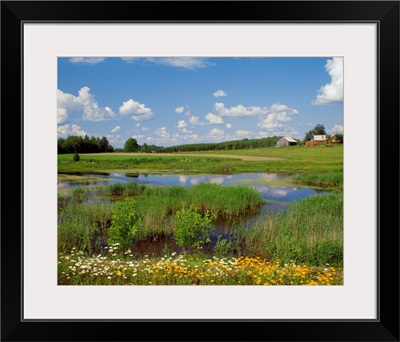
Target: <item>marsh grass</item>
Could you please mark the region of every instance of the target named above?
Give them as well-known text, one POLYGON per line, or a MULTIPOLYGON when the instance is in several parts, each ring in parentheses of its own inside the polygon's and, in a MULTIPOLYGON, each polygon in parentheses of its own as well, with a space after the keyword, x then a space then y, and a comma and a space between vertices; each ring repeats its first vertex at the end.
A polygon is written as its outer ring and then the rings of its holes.
POLYGON ((107 230, 110 223, 111 213, 110 204, 101 203, 89 205, 81 205, 83 204, 72 201, 58 212, 58 250, 63 251, 70 250, 75 247, 85 252, 90 253, 97 250, 104 245, 107 238, 107 230))
POLYGON ((253 256, 255 255, 270 259, 271 258, 277 259, 287 262, 293 260, 313 265, 321 265, 327 263, 338 265, 343 265, 343 193, 335 192, 328 195, 318 195, 290 203, 286 211, 265 215, 254 220, 248 229, 237 229, 234 241, 239 255, 253 256))
POLYGON ((299 183, 305 184, 313 186, 326 187, 335 187, 338 189, 343 189, 343 172, 335 172, 317 173, 313 172, 311 173, 305 173, 293 177, 293 181, 299 183))
MULTIPOLYGON (((256 212, 264 201, 258 191, 250 187, 242 186, 227 186, 203 183, 187 188, 176 186, 166 187, 158 186, 154 187, 137 184, 118 184, 89 188, 79 187, 74 189, 67 195, 59 195, 58 199, 59 217, 59 248, 63 250, 75 247, 81 250, 90 251, 91 241, 106 240, 108 228, 113 224, 112 216, 116 217, 114 221, 126 214, 124 207, 125 200, 134 201, 132 207, 135 212, 135 240, 146 241, 171 235, 175 228, 175 213, 184 208, 192 208, 203 215, 207 212, 213 215, 229 218, 237 217, 243 214, 256 212), (84 203, 93 195, 114 199, 105 203, 84 203)), ((120 226, 120 230, 127 231, 132 227, 120 226)), ((126 245, 134 241, 121 241, 120 243, 126 245)), ((129 220, 125 220, 127 225, 134 224, 129 220)), ((122 234, 121 239, 126 235, 122 234)))

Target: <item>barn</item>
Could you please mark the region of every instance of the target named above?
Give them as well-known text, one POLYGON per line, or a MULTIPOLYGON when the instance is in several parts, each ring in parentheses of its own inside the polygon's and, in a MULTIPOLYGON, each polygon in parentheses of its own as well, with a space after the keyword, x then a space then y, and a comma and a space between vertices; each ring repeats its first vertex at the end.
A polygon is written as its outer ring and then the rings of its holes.
POLYGON ((313 135, 312 140, 313 141, 314 141, 320 144, 324 144, 327 142, 327 138, 326 135, 313 135))
POLYGON ((297 141, 291 137, 281 137, 277 142, 275 146, 276 147, 281 147, 288 146, 297 145, 297 141))

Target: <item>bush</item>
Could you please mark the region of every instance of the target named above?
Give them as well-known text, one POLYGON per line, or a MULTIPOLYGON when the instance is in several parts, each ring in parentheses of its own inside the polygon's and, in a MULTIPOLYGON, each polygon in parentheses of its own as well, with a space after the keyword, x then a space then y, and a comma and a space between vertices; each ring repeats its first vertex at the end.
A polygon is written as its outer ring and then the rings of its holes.
POLYGON ((220 235, 213 249, 216 257, 221 258, 227 256, 232 253, 234 249, 232 244, 229 240, 223 239, 222 240, 220 235))
POLYGON ((188 209, 184 208, 177 212, 175 216, 175 228, 173 232, 173 236, 175 241, 179 246, 196 248, 197 249, 201 249, 203 243, 210 242, 209 233, 213 228, 212 221, 213 217, 207 211, 203 217, 196 209, 192 207, 188 209))
POLYGON ((127 199, 123 201, 116 201, 114 209, 112 212, 112 218, 111 225, 108 231, 107 241, 108 245, 119 243, 122 248, 129 249, 135 237, 142 219, 137 209, 137 202, 132 199, 127 199))
POLYGON ((80 160, 80 158, 79 154, 75 153, 73 157, 73 161, 76 162, 80 160))

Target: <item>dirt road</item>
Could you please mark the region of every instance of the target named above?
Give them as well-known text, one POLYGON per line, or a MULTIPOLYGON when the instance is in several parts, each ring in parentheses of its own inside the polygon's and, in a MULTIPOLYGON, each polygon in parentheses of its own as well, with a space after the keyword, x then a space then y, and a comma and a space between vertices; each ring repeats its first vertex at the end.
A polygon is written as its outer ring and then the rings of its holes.
POLYGON ((238 155, 218 154, 214 154, 180 153, 130 153, 118 152, 116 153, 98 153, 95 155, 126 156, 138 157, 143 156, 177 156, 200 157, 209 157, 224 158, 239 159, 247 161, 258 161, 281 160, 285 160, 282 158, 270 157, 248 156, 238 155))

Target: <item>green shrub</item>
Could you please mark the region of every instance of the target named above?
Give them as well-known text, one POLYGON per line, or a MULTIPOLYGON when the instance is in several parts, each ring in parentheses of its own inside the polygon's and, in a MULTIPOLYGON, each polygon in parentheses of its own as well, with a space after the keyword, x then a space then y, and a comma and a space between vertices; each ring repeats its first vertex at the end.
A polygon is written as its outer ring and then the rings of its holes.
POLYGON ((227 256, 232 253, 234 248, 233 247, 232 243, 229 240, 225 239, 221 239, 221 236, 219 236, 217 241, 213 249, 216 257, 221 258, 227 256))
POLYGON ((76 162, 80 160, 80 158, 79 154, 75 153, 73 157, 73 161, 76 162))
POLYGON ((207 212, 202 216, 198 211, 192 207, 188 209, 184 208, 176 212, 175 217, 175 228, 173 232, 173 236, 176 243, 180 246, 192 248, 201 249, 203 243, 210 242, 209 236, 209 232, 213 229, 212 220, 214 217, 207 212))
POLYGON ((109 246, 115 243, 119 243, 122 248, 129 249, 138 230, 139 225, 141 224, 142 218, 137 209, 137 202, 133 199, 128 198, 123 201, 117 201, 112 212, 112 216, 111 225, 108 231, 107 242, 109 246))

